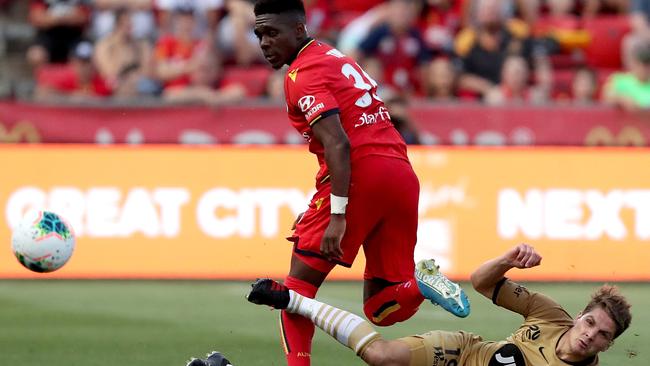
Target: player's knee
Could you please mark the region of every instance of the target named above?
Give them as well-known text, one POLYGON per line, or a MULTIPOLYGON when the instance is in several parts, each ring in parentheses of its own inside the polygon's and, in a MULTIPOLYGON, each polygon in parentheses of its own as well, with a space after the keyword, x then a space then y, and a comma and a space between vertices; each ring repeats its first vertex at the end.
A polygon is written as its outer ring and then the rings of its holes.
POLYGON ((380 326, 389 326, 393 325, 396 321, 393 317, 390 316, 390 309, 386 308, 383 306, 378 306, 369 301, 364 304, 364 313, 369 321, 375 325, 380 326))
POLYGON ((390 326, 396 323, 409 319, 417 310, 417 308, 413 309, 408 309, 402 308, 394 301, 390 301, 380 304, 378 304, 372 301, 367 301, 364 305, 364 313, 369 321, 375 325, 380 326, 390 326))
POLYGON ((391 326, 397 322, 397 321, 394 320, 389 318, 387 319, 381 319, 381 320, 374 318, 369 318, 372 324, 377 325, 375 326, 386 327, 391 326))

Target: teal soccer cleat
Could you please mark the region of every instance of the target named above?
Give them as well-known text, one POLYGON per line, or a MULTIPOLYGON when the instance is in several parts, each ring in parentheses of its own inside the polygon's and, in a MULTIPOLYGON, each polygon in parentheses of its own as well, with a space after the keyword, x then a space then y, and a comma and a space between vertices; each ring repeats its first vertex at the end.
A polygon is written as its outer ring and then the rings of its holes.
POLYGON ((423 296, 428 299, 433 303, 442 307, 446 310, 455 315, 462 318, 467 317, 470 313, 470 306, 469 301, 465 293, 459 285, 451 281, 442 274, 433 259, 420 260, 416 265, 415 276, 418 287, 423 296))

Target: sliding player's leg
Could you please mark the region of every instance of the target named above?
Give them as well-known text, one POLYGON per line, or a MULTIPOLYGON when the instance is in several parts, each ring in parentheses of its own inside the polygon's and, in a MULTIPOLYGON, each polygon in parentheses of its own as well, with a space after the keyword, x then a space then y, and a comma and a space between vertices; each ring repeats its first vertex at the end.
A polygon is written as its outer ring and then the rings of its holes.
POLYGON ((271 279, 260 279, 255 282, 247 298, 252 303, 271 306, 284 312, 304 317, 343 344, 353 350, 359 355, 370 342, 380 336, 368 322, 356 315, 302 295, 271 279))
POLYGON ((353 351, 369 365, 414 366, 422 366, 434 364, 436 359, 443 364, 459 364, 471 357, 486 361, 478 364, 487 364, 488 359, 501 344, 493 342, 483 343, 480 337, 463 331, 453 332, 433 331, 420 335, 406 337, 395 340, 386 340, 364 319, 354 314, 314 299, 305 297, 270 279, 260 279, 253 284, 247 299, 252 303, 267 305, 307 318, 322 330, 353 351))

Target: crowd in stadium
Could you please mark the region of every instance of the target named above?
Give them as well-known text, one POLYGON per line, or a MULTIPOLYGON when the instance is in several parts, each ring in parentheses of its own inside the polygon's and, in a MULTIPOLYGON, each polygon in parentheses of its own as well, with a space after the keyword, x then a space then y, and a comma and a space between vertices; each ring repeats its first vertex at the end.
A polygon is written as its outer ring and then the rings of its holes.
MULTIPOLYGON (((304 0, 308 11, 308 30, 313 37, 329 42, 345 53, 354 57, 382 87, 382 95, 391 100, 410 100, 416 98, 432 102, 475 101, 491 105, 556 103, 584 105, 607 103, 629 110, 650 108, 650 0, 304 0)), ((79 102, 109 98, 114 101, 153 100, 172 103, 190 103, 217 106, 253 98, 283 101, 284 70, 273 71, 263 59, 252 30, 254 19, 251 0, 30 0, 25 20, 35 32, 23 56, 33 75, 32 97, 37 100, 79 102)), ((5 11, 19 1, 1 0, 5 11)))

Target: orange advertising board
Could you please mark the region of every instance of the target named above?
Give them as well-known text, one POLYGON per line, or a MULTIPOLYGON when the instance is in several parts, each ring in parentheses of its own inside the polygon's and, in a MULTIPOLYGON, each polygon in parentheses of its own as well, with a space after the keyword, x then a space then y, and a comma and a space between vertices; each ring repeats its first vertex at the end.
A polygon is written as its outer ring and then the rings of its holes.
MULTIPOLYGON (((305 209, 313 187, 317 161, 303 147, 197 147, 163 146, 131 147, 65 146, 1 146, 0 163, 3 173, 0 182, 0 251, 0 278, 166 278, 247 279, 264 276, 283 278, 288 268, 292 244, 285 240, 295 216, 305 209), (77 234, 77 247, 71 261, 59 271, 44 275, 34 274, 21 267, 10 251, 10 229, 26 210, 45 207, 64 216, 77 234)), ((455 149, 412 147, 409 154, 421 181, 420 222, 415 258, 435 257, 450 276, 464 280, 481 263, 523 240, 535 246, 544 257, 542 267, 514 273, 512 277, 539 280, 650 280, 650 197, 650 153, 642 149, 455 149)), ((331 277, 341 279, 361 279, 364 259, 361 253, 352 269, 338 268, 331 277)))

